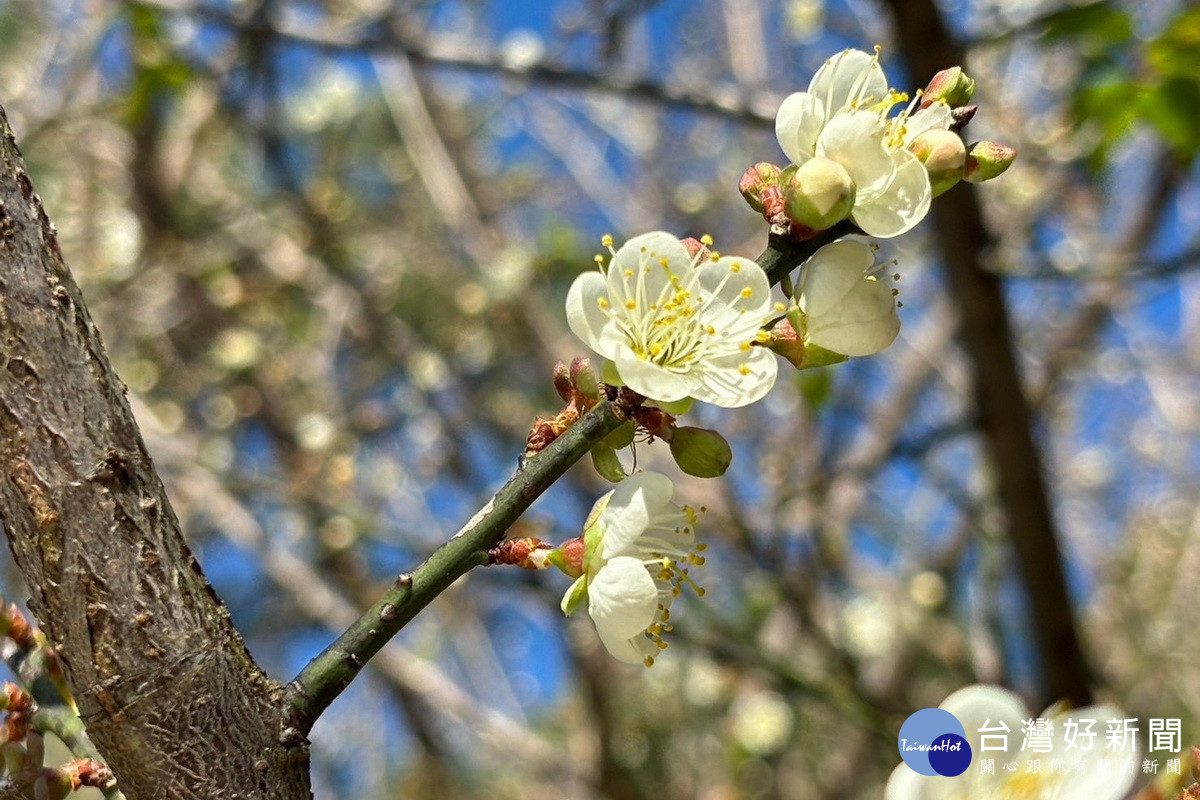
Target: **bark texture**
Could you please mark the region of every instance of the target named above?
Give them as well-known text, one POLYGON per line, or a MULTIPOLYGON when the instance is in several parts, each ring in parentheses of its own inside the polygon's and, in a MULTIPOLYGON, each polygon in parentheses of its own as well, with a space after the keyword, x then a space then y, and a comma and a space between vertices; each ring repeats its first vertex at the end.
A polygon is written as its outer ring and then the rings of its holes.
POLYGON ((32 610, 59 652, 90 737, 113 769, 128 799, 163 798, 309 799, 306 740, 289 725, 280 687, 257 668, 186 544, 126 400, 124 386, 113 371, 23 163, 5 114, 0 108, 0 514, 11 549, 30 589, 32 610))

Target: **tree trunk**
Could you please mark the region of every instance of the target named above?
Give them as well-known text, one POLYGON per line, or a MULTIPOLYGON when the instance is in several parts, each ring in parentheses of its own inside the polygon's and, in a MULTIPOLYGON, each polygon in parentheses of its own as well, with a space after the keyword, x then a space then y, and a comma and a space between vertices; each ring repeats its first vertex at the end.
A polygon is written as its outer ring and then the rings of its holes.
POLYGON ((221 798, 289 800, 310 797, 306 742, 288 721, 280 686, 258 669, 187 546, 128 405, 123 384, 114 373, 28 175, 4 113, 0 107, 0 513, 13 555, 31 591, 31 608, 58 651, 90 737, 112 767, 127 798, 221 798))

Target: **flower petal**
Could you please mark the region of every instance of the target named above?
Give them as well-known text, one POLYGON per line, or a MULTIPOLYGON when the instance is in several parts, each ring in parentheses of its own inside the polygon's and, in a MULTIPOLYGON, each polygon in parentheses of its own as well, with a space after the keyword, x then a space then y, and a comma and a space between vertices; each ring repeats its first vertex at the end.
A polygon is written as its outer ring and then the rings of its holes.
POLYGON ((854 183, 859 196, 876 192, 889 183, 895 173, 896 162, 884 144, 884 122, 873 112, 860 111, 836 115, 825 127, 820 134, 817 145, 817 154, 830 158, 844 167, 854 183))
POLYGON ((588 583, 589 612, 603 640, 627 639, 645 631, 654 622, 658 603, 658 589, 648 570, 640 559, 627 556, 619 556, 608 561, 604 566, 588 583))
POLYGON ((963 781, 970 778, 966 775, 949 780, 941 776, 924 776, 914 771, 903 762, 895 768, 885 787, 883 800, 949 800, 960 797, 984 797, 985 795, 961 794, 963 781))
POLYGON ((829 118, 852 102, 857 101, 867 105, 882 99, 888 90, 887 80, 876 56, 862 51, 847 49, 829 59, 818 69, 809 86, 809 92, 821 99, 829 118))
POLYGON ((682 374, 668 370, 651 361, 640 358, 628 347, 624 347, 612 357, 622 379, 628 387, 652 400, 670 402, 682 399, 691 395, 691 391, 695 384, 695 378, 688 374, 682 374))
POLYGON ((620 555, 642 535, 653 519, 665 506, 669 505, 674 489, 672 481, 665 475, 655 472, 640 472, 629 476, 614 489, 602 514, 597 521, 603 532, 603 549, 600 555, 603 559, 610 559, 620 555))
POLYGON ((608 636, 601 628, 597 627, 597 631, 602 643, 612 656, 625 663, 632 664, 645 664, 646 658, 656 655, 660 650, 648 639, 640 634, 625 638, 608 636))
POLYGON ((821 317, 810 317, 808 321, 807 339, 822 348, 851 357, 872 355, 890 346, 898 334, 901 324, 890 285, 872 278, 860 278, 833 310, 821 317))
POLYGON ((801 164, 811 158, 814 153, 817 139, 825 120, 824 106, 816 96, 805 92, 798 92, 790 95, 782 102, 778 111, 775 124, 776 135, 781 148, 791 162, 801 164))
POLYGON ((578 276, 569 289, 566 301, 567 320, 571 331, 593 350, 603 353, 599 346, 601 333, 610 320, 607 315, 599 306, 600 301, 608 302, 608 290, 604 277, 593 270, 578 276))
POLYGON ((886 188, 873 197, 859 197, 851 214, 852 220, 867 234, 881 238, 889 238, 905 233, 921 221, 928 212, 932 197, 932 192, 928 173, 922 163, 909 151, 897 150, 892 153, 898 167, 892 181, 886 188))
POLYGON ((927 107, 917 111, 905 120, 903 142, 906 147, 920 135, 931 130, 946 130, 950 128, 953 118, 950 107, 945 102, 940 100, 927 107))
POLYGON ((748 352, 738 352, 712 358, 699 375, 700 385, 693 390, 693 396, 702 401, 726 408, 737 408, 753 403, 767 394, 774 385, 777 375, 778 365, 772 353, 764 348, 754 347, 748 352))
POLYGON ((691 264, 691 258, 686 249, 677 238, 666 232, 657 231, 637 236, 627 241, 617 252, 610 264, 607 274, 608 289, 611 301, 615 307, 623 306, 627 300, 631 299, 640 304, 649 304, 657 302, 670 282, 671 272, 686 274, 691 264), (662 266, 662 259, 667 259, 667 269, 662 266))
POLYGON ((832 311, 875 264, 875 256, 873 248, 853 240, 841 239, 823 247, 803 264, 800 288, 802 309, 809 316, 821 316, 832 311))

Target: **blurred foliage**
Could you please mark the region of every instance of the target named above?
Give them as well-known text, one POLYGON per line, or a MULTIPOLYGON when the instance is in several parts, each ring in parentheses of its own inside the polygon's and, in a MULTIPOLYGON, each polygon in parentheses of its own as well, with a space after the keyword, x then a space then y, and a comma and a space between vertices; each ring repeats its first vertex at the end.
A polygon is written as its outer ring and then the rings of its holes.
MULTIPOLYGON (((789 0, 666 2, 436 0, 8 0, 0 3, 0 97, 198 555, 262 666, 285 681, 334 636, 347 614, 456 531, 515 465, 533 417, 556 413, 552 365, 584 353, 563 320, 564 292, 610 231, 618 240, 652 229, 715 237, 721 252, 756 255, 764 232, 735 189, 746 165, 781 157, 772 135, 775 106, 836 49, 891 41, 886 19, 863 5, 789 0)), ((318 797, 830 798, 875 796, 897 760, 893 739, 903 717, 974 681, 1033 687, 1038 680, 987 467, 975 446, 969 381, 953 339, 954 313, 921 234, 882 244, 902 274, 902 340, 880 357, 785 377, 767 402, 734 414, 697 407, 683 422, 722 430, 736 458, 724 479, 684 479, 662 443, 638 445, 637 464, 679 477, 679 501, 706 506, 706 601, 680 604, 672 646, 650 671, 627 669, 604 654, 586 620, 563 620, 557 605, 566 580, 494 570, 471 575, 421 616, 315 728, 314 780, 318 797)), ((1200 300, 1195 277, 1200 198, 1189 162, 1196 150, 1197 11, 1188 7, 971 0, 947 8, 952 24, 979 42, 967 59, 981 109, 968 134, 1014 144, 1022 154, 1008 174, 979 191, 993 236, 988 264, 1005 275, 1087 643, 1103 694, 1137 716, 1183 717, 1187 741, 1200 737, 1200 642, 1192 635, 1200 534, 1200 300)), ((513 532, 558 542, 576 535, 589 507, 608 486, 585 465, 564 479, 513 532)), ((883 61, 896 82, 903 69, 888 46, 883 61)))

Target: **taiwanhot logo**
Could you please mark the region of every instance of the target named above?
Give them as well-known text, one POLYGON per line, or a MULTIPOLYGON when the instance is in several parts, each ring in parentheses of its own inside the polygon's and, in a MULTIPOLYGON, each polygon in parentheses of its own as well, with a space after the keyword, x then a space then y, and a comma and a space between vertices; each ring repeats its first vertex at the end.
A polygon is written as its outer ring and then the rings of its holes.
POLYGON ((904 762, 917 773, 928 776, 958 776, 967 770, 972 760, 971 748, 965 737, 965 730, 960 721, 950 712, 936 708, 927 708, 910 715, 900 729, 898 740, 899 752, 904 762))

